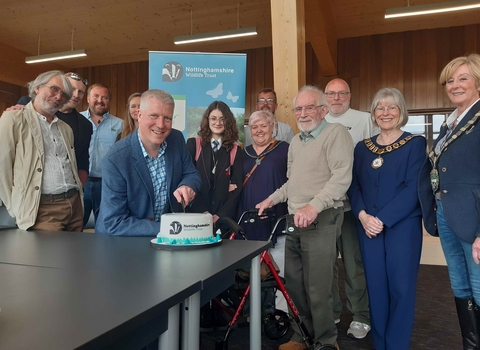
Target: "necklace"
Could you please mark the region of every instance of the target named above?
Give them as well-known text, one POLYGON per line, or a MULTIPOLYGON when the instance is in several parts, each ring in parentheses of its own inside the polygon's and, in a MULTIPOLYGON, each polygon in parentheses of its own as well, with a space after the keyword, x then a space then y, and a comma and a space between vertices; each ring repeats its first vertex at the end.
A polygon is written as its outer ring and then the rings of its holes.
MULTIPOLYGON (((245 153, 250 157, 255 159, 255 163, 257 166, 261 164, 261 162, 265 156, 276 148, 281 142, 278 141, 274 139, 272 143, 270 143, 268 147, 262 152, 258 155, 253 155, 248 152, 247 148, 244 149, 245 153)), ((252 144, 252 147, 256 153, 256 151, 255 150, 252 144)))
POLYGON ((371 165, 373 169, 377 169, 381 167, 384 163, 384 158, 382 158, 382 155, 393 151, 400 148, 413 138, 421 135, 410 135, 399 141, 382 148, 377 147, 370 138, 364 140, 365 146, 373 153, 379 156, 373 160, 371 165))

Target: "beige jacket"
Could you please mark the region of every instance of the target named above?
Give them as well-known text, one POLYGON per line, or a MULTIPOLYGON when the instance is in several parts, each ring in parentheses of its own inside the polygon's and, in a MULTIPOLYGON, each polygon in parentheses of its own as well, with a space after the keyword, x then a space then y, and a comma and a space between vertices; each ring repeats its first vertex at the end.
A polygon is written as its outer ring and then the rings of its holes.
MULTIPOLYGON (((0 119, 0 197, 3 201, 10 215, 16 219, 18 227, 25 230, 34 225, 39 207, 42 183, 42 174, 44 162, 44 151, 42 134, 37 114, 31 102, 22 110, 4 112, 0 119)), ((62 121, 58 119, 58 128, 62 135, 73 170, 74 179, 81 190, 82 186, 78 174, 74 148, 74 142, 73 133, 70 127, 62 121)), ((83 204, 83 194, 80 189, 81 198, 83 204)))

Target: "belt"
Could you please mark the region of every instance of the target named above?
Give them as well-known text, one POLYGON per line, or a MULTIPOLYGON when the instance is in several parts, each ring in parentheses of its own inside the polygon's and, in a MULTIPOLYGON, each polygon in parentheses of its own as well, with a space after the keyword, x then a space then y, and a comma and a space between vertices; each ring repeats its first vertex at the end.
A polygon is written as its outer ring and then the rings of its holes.
POLYGON ((102 178, 96 177, 89 177, 91 176, 87 177, 88 182, 89 181, 96 182, 102 181, 102 178))
POLYGON ((439 191, 435 193, 435 196, 436 200, 442 200, 441 192, 439 191))
POLYGON ((76 194, 78 193, 78 189, 74 188, 72 189, 71 189, 66 192, 58 194, 42 194, 40 198, 40 202, 48 202, 46 201, 52 202, 60 200, 62 200, 70 198, 76 194))

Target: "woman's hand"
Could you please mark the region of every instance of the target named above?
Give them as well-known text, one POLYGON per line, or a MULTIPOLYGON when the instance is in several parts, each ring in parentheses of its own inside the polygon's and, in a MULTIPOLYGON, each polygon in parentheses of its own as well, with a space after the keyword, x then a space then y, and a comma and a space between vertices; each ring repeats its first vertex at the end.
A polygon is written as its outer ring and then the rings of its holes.
MULTIPOLYGON (((366 234, 369 238, 373 238, 377 236, 383 229, 383 222, 377 218, 373 216, 366 213, 364 209, 359 213, 358 217, 364 229, 366 234)), ((480 246, 480 241, 479 244, 480 246)))
POLYGON ((472 245, 472 254, 474 261, 476 264, 480 264, 480 237, 477 237, 472 245))

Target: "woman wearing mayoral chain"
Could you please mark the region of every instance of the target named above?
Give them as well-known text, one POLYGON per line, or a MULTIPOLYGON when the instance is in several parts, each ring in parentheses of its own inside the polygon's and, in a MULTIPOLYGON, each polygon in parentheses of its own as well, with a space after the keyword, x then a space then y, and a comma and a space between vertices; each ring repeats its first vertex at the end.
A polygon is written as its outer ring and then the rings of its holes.
POLYGON ((417 182, 420 169, 426 158, 426 141, 424 137, 411 134, 400 129, 408 122, 407 108, 402 93, 395 88, 383 88, 375 95, 371 109, 372 123, 380 128, 380 134, 358 143, 355 148, 352 184, 348 192, 353 212, 358 219, 358 230, 360 247, 364 265, 369 297, 374 347, 378 350, 409 350, 414 319, 416 284, 422 245, 422 222, 421 211, 417 193, 417 182))
POLYGON ((480 127, 478 123, 480 116, 480 54, 470 54, 472 55, 455 58, 444 67, 439 79, 453 105, 457 107, 441 126, 439 135, 429 153, 429 158, 423 166, 419 183, 419 192, 426 230, 433 235, 439 235, 447 264, 463 341, 463 349, 480 349, 480 264, 480 127))

